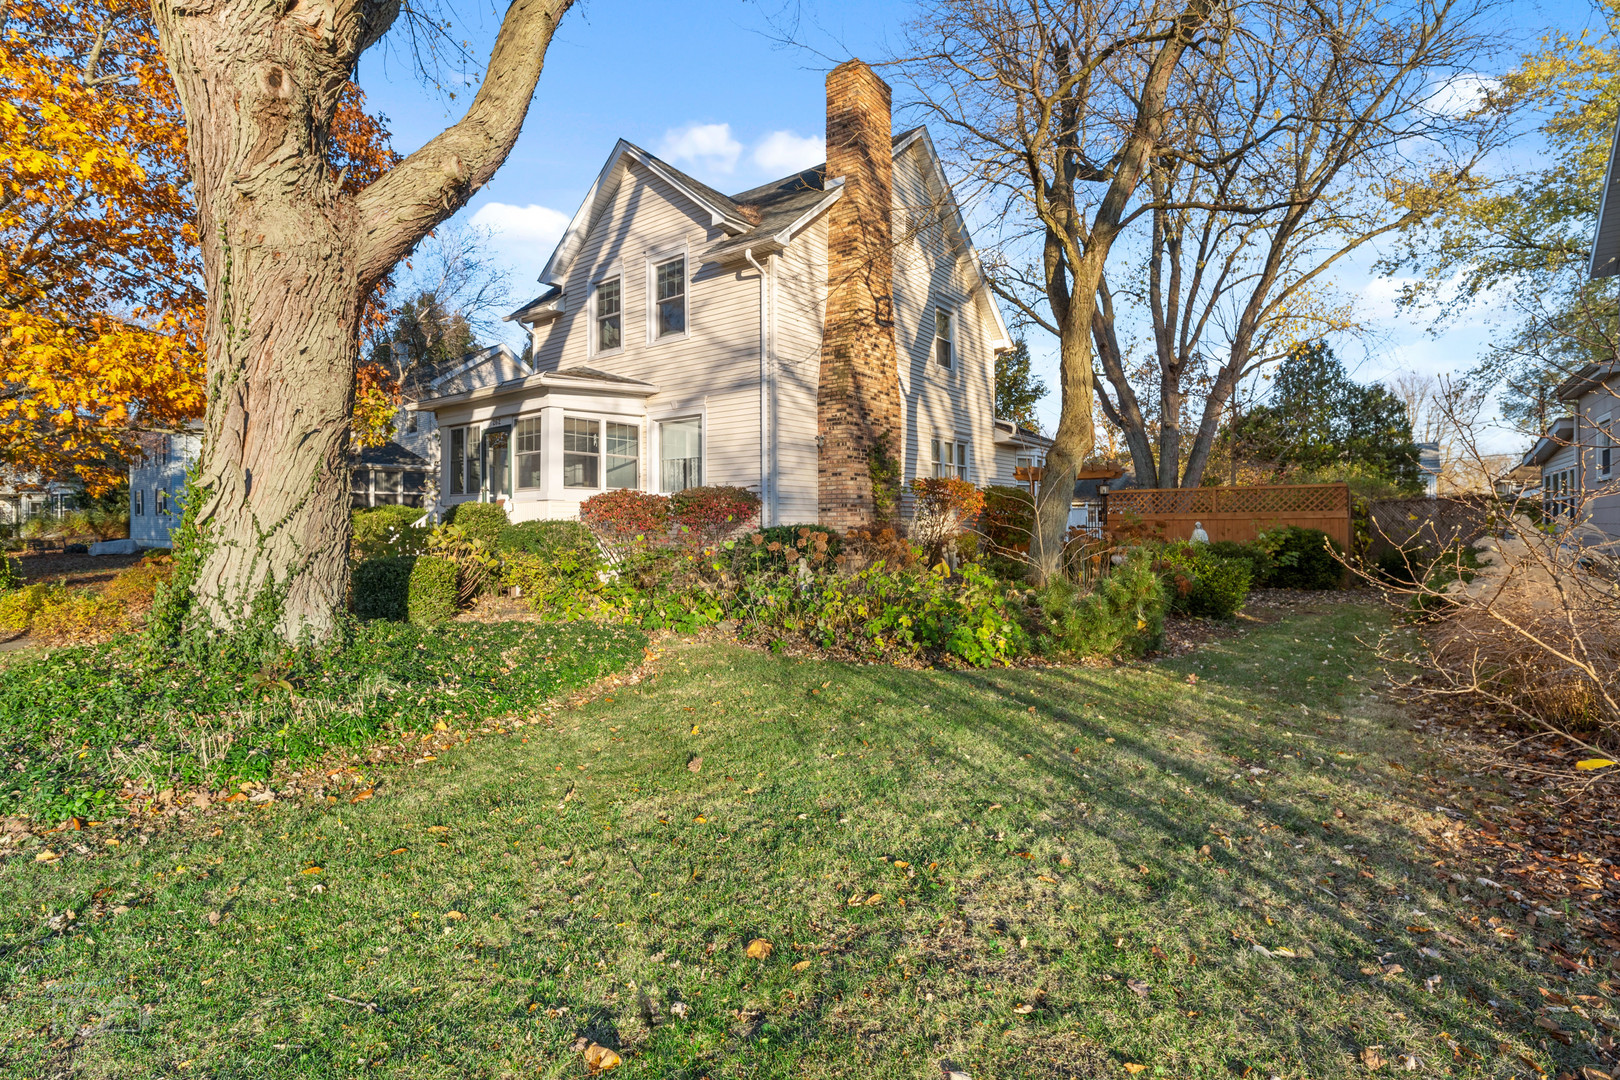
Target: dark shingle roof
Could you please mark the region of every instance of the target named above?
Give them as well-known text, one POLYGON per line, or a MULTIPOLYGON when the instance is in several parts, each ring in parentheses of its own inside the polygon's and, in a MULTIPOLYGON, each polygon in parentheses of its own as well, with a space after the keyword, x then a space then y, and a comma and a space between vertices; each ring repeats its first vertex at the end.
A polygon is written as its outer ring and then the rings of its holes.
POLYGON ((354 464, 367 466, 424 467, 429 464, 426 459, 395 442, 390 441, 379 446, 368 447, 353 455, 354 464))
MULTIPOLYGON (((822 163, 805 170, 730 196, 729 201, 740 208, 741 214, 756 222, 755 227, 737 236, 728 238, 715 252, 739 250, 761 239, 775 235, 795 222, 824 198, 828 190, 826 182, 826 164, 822 163)), ((914 128, 892 136, 891 145, 897 146, 921 129, 914 128)))

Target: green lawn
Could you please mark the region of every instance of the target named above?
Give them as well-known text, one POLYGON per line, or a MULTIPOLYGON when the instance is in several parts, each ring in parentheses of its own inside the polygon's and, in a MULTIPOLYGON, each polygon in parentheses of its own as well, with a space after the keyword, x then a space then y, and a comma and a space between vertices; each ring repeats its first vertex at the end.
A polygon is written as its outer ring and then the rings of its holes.
POLYGON ((0 1075, 100 1077, 581 1076, 580 1035, 619 1050, 625 1077, 938 1077, 942 1060, 978 1079, 1101 1076, 1366 1076, 1360 1053, 1417 1056, 1417 1076, 1529 1076, 1521 1051, 1553 1073, 1592 1063, 1589 1026, 1572 1012, 1556 1016, 1576 1041, 1565 1048, 1532 1023, 1541 988, 1592 994, 1597 980, 1563 978, 1536 949, 1537 936, 1562 936, 1468 879, 1452 897, 1422 838, 1446 826, 1421 775, 1437 765, 1373 691, 1376 673, 1354 642, 1382 618, 1371 608, 1325 605, 1168 662, 1127 667, 949 672, 795 661, 718 645, 670 647, 651 679, 558 714, 554 725, 481 738, 390 776, 361 804, 230 808, 144 833, 98 829, 47 838, 61 861, 37 863, 38 841, 0 867, 0 1075), (744 955, 754 937, 775 945, 763 961, 744 955))

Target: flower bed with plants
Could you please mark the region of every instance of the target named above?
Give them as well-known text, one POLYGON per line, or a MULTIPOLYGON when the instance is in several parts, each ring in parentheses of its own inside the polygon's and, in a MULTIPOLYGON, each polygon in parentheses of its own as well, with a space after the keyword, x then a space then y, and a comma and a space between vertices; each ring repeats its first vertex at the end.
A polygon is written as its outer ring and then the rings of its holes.
POLYGON ((455 522, 436 528, 422 545, 439 559, 432 583, 419 581, 426 555, 382 555, 355 567, 354 606, 363 617, 422 620, 430 583, 440 618, 467 604, 478 591, 503 590, 549 622, 589 621, 687 633, 723 623, 742 640, 774 649, 800 645, 851 658, 986 667, 1038 656, 1059 660, 1144 652, 1156 646, 1169 597, 1146 552, 1134 552, 1115 568, 1100 553, 1078 560, 1085 586, 1063 580, 1039 591, 996 576, 969 528, 984 508, 983 492, 959 481, 924 480, 914 486, 918 514, 910 539, 887 527, 838 533, 817 524, 753 529, 759 502, 750 492, 735 488, 699 488, 668 497, 631 490, 606 492, 582 503, 581 520, 509 523, 495 506, 479 512, 479 536, 470 535, 461 508, 455 522))

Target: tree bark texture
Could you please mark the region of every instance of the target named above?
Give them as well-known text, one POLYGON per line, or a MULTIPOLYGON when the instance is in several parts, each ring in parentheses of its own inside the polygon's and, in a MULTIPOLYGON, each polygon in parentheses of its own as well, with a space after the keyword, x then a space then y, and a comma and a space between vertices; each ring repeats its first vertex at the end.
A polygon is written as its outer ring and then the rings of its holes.
POLYGON ((346 594, 349 534, 349 432, 362 305, 376 285, 421 238, 456 211, 498 169, 518 137, 553 31, 573 0, 519 0, 511 5, 499 31, 486 77, 463 118, 359 194, 341 191, 327 155, 332 119, 361 53, 387 31, 401 4, 363 0, 154 0, 153 14, 186 117, 207 291, 208 402, 194 519, 204 549, 192 590, 195 605, 217 631, 239 630, 265 596, 274 602, 277 634, 284 640, 322 639, 333 629, 346 594))

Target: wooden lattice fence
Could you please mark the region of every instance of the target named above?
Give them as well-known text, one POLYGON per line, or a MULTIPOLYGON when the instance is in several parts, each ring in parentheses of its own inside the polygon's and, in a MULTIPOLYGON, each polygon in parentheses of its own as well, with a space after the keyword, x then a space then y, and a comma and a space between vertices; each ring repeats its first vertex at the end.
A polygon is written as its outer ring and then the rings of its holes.
POLYGON ((1162 526, 1165 539, 1190 539, 1195 523, 1200 523, 1211 540, 1255 541, 1261 531, 1292 525, 1322 530, 1347 550, 1351 541, 1351 502, 1347 484, 1328 484, 1207 487, 1176 489, 1126 489, 1107 493, 1106 510, 1109 529, 1117 529, 1128 520, 1137 519, 1152 526, 1162 526))
POLYGON ((1368 557, 1373 558, 1385 550, 1423 547, 1436 551, 1458 542, 1471 544, 1491 532, 1500 510, 1498 502, 1492 497, 1483 495, 1470 497, 1422 497, 1376 500, 1371 503, 1368 512, 1368 557))

